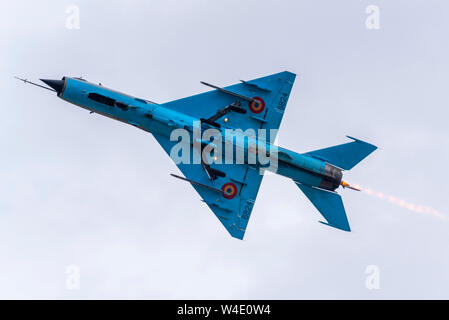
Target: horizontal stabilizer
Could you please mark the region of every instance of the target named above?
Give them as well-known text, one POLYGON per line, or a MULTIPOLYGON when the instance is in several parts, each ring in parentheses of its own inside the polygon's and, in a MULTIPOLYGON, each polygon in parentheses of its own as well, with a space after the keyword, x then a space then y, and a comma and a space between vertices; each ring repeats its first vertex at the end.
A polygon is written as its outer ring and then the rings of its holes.
POLYGON ((327 221, 327 226, 328 225, 345 231, 351 231, 344 207, 342 200, 340 195, 334 192, 312 187, 307 186, 303 184, 296 183, 298 186, 327 221))
POLYGON ((363 141, 348 136, 348 138, 352 139, 355 141, 347 143, 314 151, 306 153, 308 155, 320 159, 345 170, 350 170, 361 161, 375 150, 378 148, 373 145, 363 141))

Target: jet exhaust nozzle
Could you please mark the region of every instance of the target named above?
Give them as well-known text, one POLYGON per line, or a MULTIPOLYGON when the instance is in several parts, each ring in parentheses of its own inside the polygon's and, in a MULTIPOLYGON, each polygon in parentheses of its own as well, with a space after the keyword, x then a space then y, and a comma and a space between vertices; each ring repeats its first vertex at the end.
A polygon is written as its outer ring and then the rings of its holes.
POLYGON ((341 182, 341 186, 343 186, 343 188, 347 188, 357 191, 361 191, 358 187, 352 186, 348 183, 342 180, 341 182))

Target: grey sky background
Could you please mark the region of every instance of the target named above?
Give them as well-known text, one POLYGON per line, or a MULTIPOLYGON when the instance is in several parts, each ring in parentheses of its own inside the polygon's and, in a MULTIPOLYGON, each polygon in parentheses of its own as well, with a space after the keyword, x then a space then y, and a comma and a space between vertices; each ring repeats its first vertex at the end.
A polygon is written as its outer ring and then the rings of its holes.
POLYGON ((292 181, 272 174, 265 177, 243 242, 231 238, 191 186, 168 176, 179 171, 150 134, 71 105, 47 92, 12 79, 15 74, 33 80, 75 75, 142 98, 164 102, 208 90, 198 83, 202 80, 223 86, 286 70, 298 74, 280 130, 279 144, 300 153, 345 142, 347 134, 375 144, 380 149, 344 176, 347 180, 419 205, 429 206, 449 217, 447 170, 449 160, 448 143, 449 5, 446 1, 381 0, 371 1, 71 1, 0 1, 0 87, 2 115, 0 119, 0 298, 223 298, 310 299, 449 298, 449 221, 411 211, 367 194, 341 190, 353 232, 346 233, 319 224, 320 215, 292 181), (69 30, 65 27, 66 7, 72 3, 80 7, 80 30, 69 30), (79 265, 81 290, 67 290, 65 270, 68 265, 79 265), (365 8, 372 4, 380 7, 380 30, 367 30, 365 8), (380 290, 368 290, 365 285, 367 265, 378 265, 380 272, 380 290))

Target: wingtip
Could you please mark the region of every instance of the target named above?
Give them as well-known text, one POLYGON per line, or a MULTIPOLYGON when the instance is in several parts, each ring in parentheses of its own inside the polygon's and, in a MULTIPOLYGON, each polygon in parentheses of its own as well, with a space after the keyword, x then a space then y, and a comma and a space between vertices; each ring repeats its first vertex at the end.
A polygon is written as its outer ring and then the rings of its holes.
POLYGON ((338 226, 330 224, 326 222, 320 220, 319 222, 322 224, 326 225, 330 227, 338 229, 342 231, 349 232, 351 232, 351 229, 349 225, 345 226, 338 226))
POLYGON ((287 70, 286 70, 282 72, 281 73, 285 81, 288 81, 293 82, 295 80, 297 75, 294 73, 287 70))

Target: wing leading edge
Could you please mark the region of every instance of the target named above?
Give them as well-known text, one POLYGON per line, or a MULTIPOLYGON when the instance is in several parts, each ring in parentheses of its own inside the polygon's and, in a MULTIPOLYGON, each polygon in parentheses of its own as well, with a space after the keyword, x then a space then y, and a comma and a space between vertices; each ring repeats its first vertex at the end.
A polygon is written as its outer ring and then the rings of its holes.
POLYGON ((238 128, 244 131, 249 128, 254 129, 279 129, 288 100, 296 75, 287 71, 248 81, 221 88, 205 83, 207 85, 218 89, 207 92, 176 100, 162 104, 161 106, 193 116, 199 119, 206 119, 212 116, 219 109, 237 102, 248 112, 244 113, 238 113, 234 112, 227 115, 228 120, 226 123, 223 118, 215 121, 220 125, 226 127, 238 128), (263 102, 261 104, 254 104, 254 100, 263 102))

